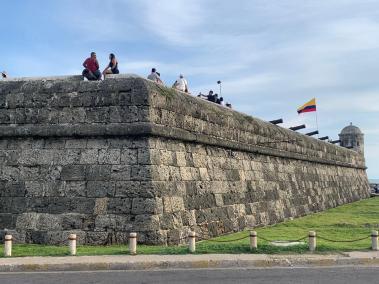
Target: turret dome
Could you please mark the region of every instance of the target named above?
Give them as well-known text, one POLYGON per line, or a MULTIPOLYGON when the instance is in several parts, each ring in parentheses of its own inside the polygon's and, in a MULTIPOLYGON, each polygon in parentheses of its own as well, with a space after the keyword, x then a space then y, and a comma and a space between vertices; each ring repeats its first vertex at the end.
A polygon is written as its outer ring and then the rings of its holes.
POLYGON ((347 126, 342 129, 341 133, 342 135, 347 134, 362 134, 362 131, 356 126, 354 126, 351 122, 350 125, 347 126))
POLYGON ((343 147, 349 148, 354 150, 362 154, 364 153, 364 135, 360 129, 356 126, 354 126, 351 122, 348 126, 344 127, 339 135, 340 141, 340 145, 343 147))

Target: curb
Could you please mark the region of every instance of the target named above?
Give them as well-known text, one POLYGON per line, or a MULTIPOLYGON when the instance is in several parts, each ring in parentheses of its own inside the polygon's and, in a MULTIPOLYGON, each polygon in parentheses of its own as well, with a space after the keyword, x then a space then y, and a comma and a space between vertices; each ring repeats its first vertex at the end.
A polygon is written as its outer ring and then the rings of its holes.
POLYGON ((94 260, 89 257, 37 257, 0 259, 0 272, 35 272, 58 271, 87 271, 110 270, 148 270, 171 269, 231 268, 263 268, 286 267, 317 267, 340 266, 379 266, 379 258, 375 257, 365 257, 355 258, 335 255, 321 256, 282 256, 278 255, 274 256, 260 255, 253 256, 233 255, 203 255, 177 258, 179 257, 174 257, 170 261, 170 256, 160 256, 155 260, 151 260, 147 259, 139 260, 132 256, 112 257, 105 259, 94 260), (166 259, 160 260, 158 258, 164 258, 166 259))

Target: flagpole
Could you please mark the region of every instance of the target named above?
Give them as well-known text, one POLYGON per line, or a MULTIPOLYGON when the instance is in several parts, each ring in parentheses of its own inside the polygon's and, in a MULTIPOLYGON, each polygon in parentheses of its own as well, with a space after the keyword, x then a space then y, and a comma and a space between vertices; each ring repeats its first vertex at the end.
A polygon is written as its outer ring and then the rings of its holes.
MULTIPOLYGON (((317 130, 319 133, 318 119, 317 112, 317 108, 315 112, 316 122, 317 130)), ((318 139, 319 138, 319 134, 317 134, 318 139)))

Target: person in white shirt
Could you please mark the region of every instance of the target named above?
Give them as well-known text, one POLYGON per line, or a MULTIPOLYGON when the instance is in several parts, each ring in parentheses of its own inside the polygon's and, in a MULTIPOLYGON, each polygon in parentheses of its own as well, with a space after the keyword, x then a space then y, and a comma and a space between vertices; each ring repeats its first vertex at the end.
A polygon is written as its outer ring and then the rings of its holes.
POLYGON ((152 68, 151 72, 152 73, 148 75, 147 79, 151 80, 159 84, 163 84, 163 82, 160 78, 160 75, 157 71, 156 73, 156 68, 152 68))
POLYGON ((188 83, 187 81, 182 74, 180 74, 179 79, 177 79, 173 85, 173 89, 174 88, 183 92, 189 93, 188 87, 188 83))

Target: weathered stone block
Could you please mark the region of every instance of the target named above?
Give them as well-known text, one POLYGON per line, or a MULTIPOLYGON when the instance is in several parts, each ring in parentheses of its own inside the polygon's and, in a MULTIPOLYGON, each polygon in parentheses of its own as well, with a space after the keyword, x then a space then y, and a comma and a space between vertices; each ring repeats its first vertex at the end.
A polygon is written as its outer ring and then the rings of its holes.
POLYGON ((113 197, 115 194, 115 184, 114 182, 106 181, 89 181, 88 180, 86 189, 88 198, 89 197, 113 197))
POLYGON ((15 228, 16 226, 16 222, 17 218, 16 215, 10 214, 12 213, 8 213, 2 214, 4 213, 0 213, 0 228, 15 228))
POLYGON ((110 245, 110 233, 108 232, 87 232, 86 237, 87 238, 86 241, 94 245, 110 245))
POLYGON ((163 206, 162 199, 158 198, 133 198, 132 205, 132 209, 131 213, 136 215, 141 214, 158 214, 163 213, 163 206))
POLYGON ((107 214, 108 210, 107 209, 109 201, 109 198, 105 197, 103 198, 96 198, 95 200, 95 204, 93 212, 94 215, 103 215, 107 214))
POLYGON ((75 198, 70 198, 68 204, 68 209, 64 210, 64 212, 80 213, 87 214, 93 214, 96 203, 96 200, 93 198, 81 197, 77 197, 75 198))
POLYGON ((18 215, 16 223, 16 228, 22 230, 31 230, 36 229, 39 216, 39 214, 35 213, 25 213, 18 215))
POLYGON ((131 167, 128 165, 113 165, 111 169, 111 180, 121 180, 126 181, 130 180, 131 174, 131 167))
POLYGON ((121 152, 121 163, 124 164, 133 165, 137 164, 138 154, 138 150, 136 149, 123 149, 121 152))
POLYGON ((88 229, 83 227, 83 221, 86 219, 90 219, 90 217, 86 215, 82 214, 74 213, 67 213, 61 215, 61 224, 62 230, 71 230, 84 229, 82 230, 88 229))
POLYGON ((85 166, 79 165, 69 165, 71 166, 66 166, 62 167, 61 178, 62 180, 69 181, 76 181, 85 180, 86 175, 85 166))
POLYGON ((132 202, 130 198, 112 198, 110 199, 109 199, 107 211, 111 214, 129 214, 131 211, 132 206, 132 202))
POLYGON ((148 181, 152 179, 153 173, 153 169, 151 166, 147 166, 143 165, 144 166, 132 166, 131 169, 131 180, 140 181, 148 181))
POLYGON ((80 164, 97 164, 98 160, 98 149, 87 149, 83 151, 82 150, 80 160, 80 164))
POLYGON ((96 216, 95 223, 95 227, 96 231, 107 231, 111 230, 116 231, 128 231, 132 230, 133 226, 133 223, 131 222, 131 218, 129 216, 121 215, 109 214, 107 215, 100 215, 96 216))
POLYGON ((36 224, 36 228, 37 230, 46 231, 50 231, 61 230, 62 225, 61 222, 61 217, 57 215, 51 214, 39 214, 36 224))
POLYGON ((47 243, 57 245, 63 245, 67 244, 68 238, 70 234, 76 234, 77 236, 77 244, 82 244, 86 242, 86 232, 75 230, 71 230, 69 231, 33 231, 30 233, 29 242, 36 244, 45 244, 47 243))
POLYGON ((98 160, 99 164, 112 164, 112 165, 116 164, 120 164, 120 149, 100 149, 98 155, 98 160))
POLYGON ((86 179, 90 181, 105 181, 110 180, 111 174, 111 165, 91 165, 86 167, 86 179))
POLYGON ((82 197, 86 196, 86 182, 84 181, 67 181, 63 182, 59 188, 59 193, 58 191, 59 196, 72 197, 82 197))

